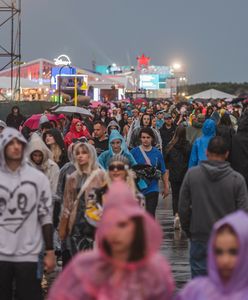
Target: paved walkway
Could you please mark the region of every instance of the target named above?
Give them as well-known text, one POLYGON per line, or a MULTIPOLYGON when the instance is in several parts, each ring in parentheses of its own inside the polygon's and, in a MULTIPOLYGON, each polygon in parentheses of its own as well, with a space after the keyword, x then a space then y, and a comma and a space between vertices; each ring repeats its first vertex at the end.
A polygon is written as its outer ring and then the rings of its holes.
POLYGON ((156 215, 162 227, 163 233, 164 233, 162 246, 161 250, 166 256, 172 267, 173 274, 176 282, 177 289, 181 288, 190 278, 190 273, 188 249, 188 241, 185 235, 180 231, 175 231, 173 228, 173 222, 174 220, 171 205, 171 195, 164 200, 161 196, 160 198, 158 207, 156 215))

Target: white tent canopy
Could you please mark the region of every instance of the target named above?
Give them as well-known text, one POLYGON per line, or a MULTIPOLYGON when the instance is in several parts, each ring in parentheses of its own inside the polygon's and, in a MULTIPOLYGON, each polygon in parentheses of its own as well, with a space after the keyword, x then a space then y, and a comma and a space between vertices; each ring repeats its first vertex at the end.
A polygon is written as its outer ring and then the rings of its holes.
POLYGON ((233 98, 237 98, 235 97, 237 96, 233 95, 214 89, 211 89, 204 91, 190 96, 190 98, 197 99, 222 99, 233 98))

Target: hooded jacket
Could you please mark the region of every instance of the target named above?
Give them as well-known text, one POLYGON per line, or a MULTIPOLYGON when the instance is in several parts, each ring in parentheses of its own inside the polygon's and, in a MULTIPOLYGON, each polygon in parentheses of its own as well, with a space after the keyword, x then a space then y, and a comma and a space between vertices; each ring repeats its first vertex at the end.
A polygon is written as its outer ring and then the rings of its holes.
POLYGON ((193 280, 189 283, 186 286, 179 294, 176 300, 196 300, 200 299, 209 300, 243 300, 247 299, 248 291, 248 279, 247 275, 248 263, 247 255, 248 239, 248 234, 247 230, 248 226, 248 216, 244 211, 239 211, 225 217, 214 225, 208 248, 208 276, 204 277, 199 277, 193 280), (217 230, 225 224, 229 225, 233 229, 237 236, 239 241, 239 255, 237 263, 233 271, 233 273, 229 281, 224 284, 217 269, 215 255, 213 249, 214 242, 217 230))
POLYGON ((0 120, 0 127, 5 128, 7 127, 6 123, 4 121, 0 120))
POLYGON ((158 253, 162 238, 162 233, 160 228, 156 221, 145 212, 138 204, 128 186, 120 181, 112 184, 106 198, 106 204, 100 224, 96 234, 96 238, 97 246, 94 250, 87 253, 81 253, 75 257, 67 268, 59 277, 53 286, 47 300, 78 300, 82 299, 99 300, 126 300, 130 299, 137 300, 166 300, 171 299, 174 288, 174 284, 169 266, 164 257, 158 253), (106 251, 104 245, 104 241, 108 233, 116 227, 119 222, 124 221, 134 217, 141 217, 144 229, 145 251, 144 258, 133 261, 122 262, 109 256, 106 251))
POLYGON ((61 151, 61 153, 60 158, 58 163, 57 161, 59 168, 62 168, 68 161, 67 153, 65 145, 60 131, 54 128, 47 131, 43 134, 43 140, 45 143, 46 137, 47 133, 48 134, 52 135, 56 143, 59 147, 61 151))
POLYGON ((202 161, 200 165, 189 170, 186 174, 180 191, 179 204, 179 212, 182 229, 194 240, 204 242, 208 240, 213 224, 218 220, 226 215, 239 209, 243 209, 248 210, 248 195, 245 181, 242 175, 232 169, 229 163, 224 161, 202 161))
POLYGON ((10 127, 14 128, 18 130, 20 126, 24 120, 24 119, 23 115, 20 114, 20 111, 18 106, 13 106, 11 110, 11 113, 7 116, 6 121, 7 126, 10 127), (14 109, 18 109, 17 115, 14 114, 14 109))
POLYGON ((238 130, 237 134, 232 137, 232 145, 231 160, 231 164, 233 168, 244 176, 246 181, 247 187, 248 185, 248 112, 246 112, 240 119, 238 123, 238 130))
POLYGON ((57 188, 59 173, 59 168, 57 164, 51 159, 52 155, 51 151, 50 151, 42 140, 36 135, 34 135, 31 139, 28 145, 27 150, 28 160, 30 165, 44 173, 47 177, 50 183, 50 185, 53 197, 55 196, 57 188), (32 161, 31 156, 34 151, 40 151, 43 155, 43 160, 40 166, 37 165, 32 161))
POLYGON ((39 171, 28 165, 26 161, 26 156, 25 152, 20 166, 17 170, 13 171, 8 168, 5 158, 4 151, 9 142, 16 138, 26 147, 26 140, 16 129, 10 128, 6 128, 0 135, 0 261, 17 262, 37 262, 39 254, 42 248, 42 226, 48 224, 52 224, 52 220, 51 216, 52 210, 52 200, 49 182, 46 176, 39 171))
POLYGON ((125 140, 121 134, 116 130, 112 130, 112 131, 109 138, 109 150, 105 151, 98 157, 98 161, 101 166, 106 170, 108 168, 109 162, 109 161, 115 154, 112 149, 112 144, 111 146, 112 141, 117 140, 121 140, 121 153, 118 153, 128 158, 131 167, 137 164, 133 156, 129 151, 127 148, 127 146, 125 140))
MULTIPOLYGON (((99 168, 97 161, 97 157, 96 152, 94 148, 91 144, 85 143, 83 145, 88 148, 89 156, 89 161, 88 168, 84 170, 84 172, 81 171, 75 159, 73 161, 74 166, 76 169, 74 172, 67 176, 65 184, 64 192, 63 197, 63 212, 62 214, 69 218, 69 233, 71 233, 76 220, 77 212, 81 199, 78 201, 74 201, 78 198, 79 199, 84 193, 83 202, 86 196, 88 191, 85 190, 85 186, 86 182, 92 174, 96 175, 92 181, 86 184, 89 186, 90 191, 93 187, 98 188, 101 183, 102 179, 104 176, 105 172, 99 168)), ((73 149, 74 156, 77 150, 82 144, 78 142, 73 149)))
POLYGON ((86 127, 84 125, 80 132, 79 133, 76 129, 76 124, 82 122, 78 119, 73 119, 71 123, 70 129, 68 133, 65 135, 64 142, 66 147, 68 148, 68 147, 73 141, 81 138, 84 137, 88 138, 90 135, 86 127))
POLYGON ((192 121, 192 126, 190 126, 186 127, 186 137, 190 144, 191 146, 194 143, 197 138, 201 137, 202 133, 202 129, 205 119, 204 115, 200 114, 201 115, 198 115, 197 119, 192 121))
POLYGON ((107 127, 107 132, 109 136, 111 133, 110 127, 113 126, 118 127, 116 129, 119 133, 121 130, 121 129, 118 123, 114 120, 113 120, 110 122, 109 123, 107 127))
POLYGON ((209 119, 208 119, 204 122, 202 130, 202 135, 201 137, 196 139, 193 145, 189 162, 189 168, 193 167, 198 165, 200 161, 205 160, 207 159, 206 154, 206 152, 210 139, 215 136, 216 130, 216 126, 213 120, 209 119))
MULTIPOLYGON (((135 121, 131 124, 134 126, 131 126, 128 132, 127 139, 127 145, 129 149, 132 149, 141 145, 140 139, 139 136, 142 126, 135 126, 137 125, 135 121)), ((162 141, 160 133, 160 131, 151 127, 155 136, 155 141, 154 141, 156 148, 158 148, 160 151, 162 148, 162 141)))

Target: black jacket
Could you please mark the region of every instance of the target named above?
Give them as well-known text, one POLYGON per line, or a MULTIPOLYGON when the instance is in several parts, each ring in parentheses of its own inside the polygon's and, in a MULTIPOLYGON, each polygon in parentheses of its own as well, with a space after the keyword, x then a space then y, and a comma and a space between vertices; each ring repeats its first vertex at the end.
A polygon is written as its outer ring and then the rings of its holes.
POLYGON ((243 209, 248 210, 248 196, 246 184, 243 176, 231 168, 229 162, 215 161, 202 161, 199 165, 188 170, 186 174, 180 191, 179 204, 179 214, 182 228, 191 238, 193 240, 206 242, 208 239, 214 223, 226 215, 239 209, 243 209))
POLYGON ((245 178, 247 186, 248 186, 248 113, 246 113, 240 120, 238 126, 238 130, 237 134, 233 136, 232 141, 231 162, 233 169, 242 174, 245 178))
POLYGON ((162 144, 163 154, 165 153, 165 149, 166 147, 173 137, 176 129, 176 126, 172 125, 172 127, 168 129, 164 123, 163 125, 160 129, 160 131, 159 129, 162 141, 162 144))
POLYGON ((190 155, 191 149, 190 145, 188 141, 183 142, 185 143, 176 143, 169 152, 167 152, 164 158, 165 160, 166 168, 169 169, 169 180, 171 181, 178 182, 182 182, 185 175, 188 169, 188 163, 190 155))
POLYGON ((18 131, 21 124, 22 124, 25 119, 21 114, 15 115, 12 113, 11 113, 7 116, 6 123, 8 127, 11 127, 16 128, 18 131))

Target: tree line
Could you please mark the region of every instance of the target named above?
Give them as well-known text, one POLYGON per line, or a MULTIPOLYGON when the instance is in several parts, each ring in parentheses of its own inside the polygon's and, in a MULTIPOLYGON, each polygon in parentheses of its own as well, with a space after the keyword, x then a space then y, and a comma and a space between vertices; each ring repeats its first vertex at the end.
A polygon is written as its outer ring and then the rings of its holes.
POLYGON ((223 83, 215 82, 207 82, 205 83, 200 83, 187 85, 187 91, 188 95, 192 95, 209 89, 216 89, 230 94, 237 95, 237 96, 241 94, 248 94, 248 82, 239 83, 227 82, 221 82, 223 83))

